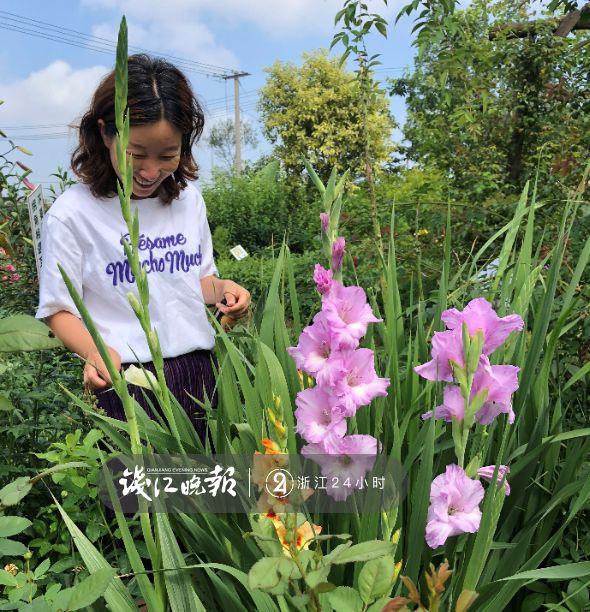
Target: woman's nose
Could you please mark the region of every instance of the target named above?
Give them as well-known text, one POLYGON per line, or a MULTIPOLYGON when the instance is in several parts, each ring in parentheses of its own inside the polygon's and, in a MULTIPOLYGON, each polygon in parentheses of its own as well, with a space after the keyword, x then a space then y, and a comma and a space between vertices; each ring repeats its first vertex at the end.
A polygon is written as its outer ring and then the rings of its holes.
POLYGON ((160 169, 158 164, 154 162, 146 160, 141 160, 142 162, 138 169, 138 173, 141 178, 147 181, 154 181, 159 177, 160 173, 160 169))

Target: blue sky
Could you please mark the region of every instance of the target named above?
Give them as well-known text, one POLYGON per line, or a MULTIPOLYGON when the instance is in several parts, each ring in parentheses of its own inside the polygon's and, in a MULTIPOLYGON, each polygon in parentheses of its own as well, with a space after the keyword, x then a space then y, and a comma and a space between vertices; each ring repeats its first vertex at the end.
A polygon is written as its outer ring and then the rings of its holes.
MULTIPOLYGON (((50 175, 60 165, 68 167, 70 154, 75 144, 75 131, 66 127, 83 113, 98 82, 114 63, 114 52, 98 52, 79 39, 81 47, 71 46, 58 39, 65 35, 57 30, 47 33, 48 24, 115 41, 121 15, 126 14, 130 32, 129 43, 153 52, 171 55, 187 60, 251 73, 241 81, 241 99, 244 118, 257 128, 256 91, 265 81, 264 68, 279 60, 300 64, 302 52, 329 46, 334 32, 333 18, 343 0, 124 0, 55 0, 51 3, 40 0, 1 0, 0 5, 0 26, 39 31, 49 38, 40 38, 0 27, 0 98, 5 102, 0 108, 0 128, 33 153, 32 157, 22 156, 22 161, 33 169, 32 182, 52 182, 50 175)), ((387 40, 377 36, 369 39, 369 52, 382 54, 380 77, 402 75, 402 67, 411 66, 414 54, 410 34, 411 22, 406 19, 393 26, 394 18, 403 2, 398 1, 385 6, 382 0, 370 0, 370 4, 390 21, 387 40)), ((227 114, 233 117, 233 83, 192 71, 185 72, 207 110, 207 122, 210 127, 227 114)), ((205 144, 197 147, 197 155, 205 180, 215 160, 205 144)), ((403 100, 392 99, 392 112, 401 124, 404 118, 403 100)), ((246 158, 254 158, 270 148, 261 138, 257 151, 246 151, 246 158)))

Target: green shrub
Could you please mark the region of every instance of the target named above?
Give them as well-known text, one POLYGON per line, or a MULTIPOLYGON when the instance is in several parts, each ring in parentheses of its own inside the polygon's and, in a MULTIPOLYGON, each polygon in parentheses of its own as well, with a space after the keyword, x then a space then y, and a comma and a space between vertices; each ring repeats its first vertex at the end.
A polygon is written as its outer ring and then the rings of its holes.
POLYGON ((308 196, 304 187, 290 184, 279 170, 278 161, 273 161, 261 169, 248 171, 239 176, 218 170, 214 172, 211 181, 203 186, 203 194, 207 207, 207 213, 212 233, 216 232, 220 226, 227 229, 230 247, 240 243, 251 255, 272 244, 280 245, 285 236, 293 252, 302 252, 311 246, 317 233, 317 221, 320 210, 317 198, 308 196))

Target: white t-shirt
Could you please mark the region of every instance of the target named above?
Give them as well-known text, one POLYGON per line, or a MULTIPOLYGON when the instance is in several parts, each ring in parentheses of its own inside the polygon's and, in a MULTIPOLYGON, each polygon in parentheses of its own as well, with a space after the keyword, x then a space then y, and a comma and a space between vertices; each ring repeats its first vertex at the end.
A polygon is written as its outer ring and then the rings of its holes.
MULTIPOLYGON (((123 363, 152 361, 144 333, 127 299, 128 291, 138 295, 134 277, 127 261, 121 240, 127 233, 118 198, 95 198, 86 184, 76 184, 59 196, 44 217, 42 229, 43 266, 41 271, 39 305, 35 318, 44 318, 64 309, 80 317, 56 264, 62 266, 82 298, 106 344, 117 350, 123 363)), ((211 237, 204 200, 195 184, 190 184, 168 205, 163 205, 159 198, 131 199, 131 209, 139 209, 140 263, 146 269, 150 293, 149 309, 152 325, 156 328, 164 357, 173 357, 198 349, 211 349, 214 344, 214 331, 207 318, 199 278, 218 274, 214 263, 211 237)))

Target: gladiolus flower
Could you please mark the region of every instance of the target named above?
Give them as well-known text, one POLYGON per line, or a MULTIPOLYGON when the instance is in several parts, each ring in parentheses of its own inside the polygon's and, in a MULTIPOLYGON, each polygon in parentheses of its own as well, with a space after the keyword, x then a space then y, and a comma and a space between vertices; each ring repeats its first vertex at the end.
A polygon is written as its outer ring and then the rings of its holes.
POLYGON ((318 443, 335 436, 339 438, 345 435, 347 426, 342 409, 336 403, 336 398, 330 395, 320 387, 313 387, 298 393, 295 402, 297 406, 295 413, 297 420, 296 430, 307 442, 318 443))
POLYGON ((15 272, 16 270, 16 268, 11 264, 7 264, 4 269, 8 272, 15 272))
MULTIPOLYGON (((487 356, 481 355, 480 363, 475 374, 471 391, 470 400, 485 389, 487 393, 485 402, 475 415, 476 420, 481 424, 486 425, 490 424, 499 414, 504 413, 508 414, 508 421, 511 425, 516 418, 512 409, 512 395, 518 388, 518 381, 517 374, 520 368, 509 365, 491 365, 487 356)), ((434 409, 435 418, 439 418, 449 422, 454 418, 461 421, 465 418, 465 402, 459 387, 455 385, 449 385, 444 389, 443 404, 434 409)), ((432 410, 422 415, 423 420, 432 417, 432 410)))
POLYGON ((333 272, 337 272, 341 269, 342 265, 343 258, 345 250, 345 241, 344 237, 339 237, 334 240, 332 246, 332 255, 331 268, 333 272))
POLYGON ((345 416, 353 416, 356 412, 357 408, 369 404, 376 396, 386 396, 390 380, 386 378, 379 378, 375 370, 374 361, 374 354, 372 350, 365 348, 360 348, 355 350, 344 351, 334 359, 340 359, 346 375, 337 382, 335 391, 346 410, 345 416))
MULTIPOLYGON (((465 414, 465 403, 460 388, 454 385, 449 385, 444 388, 443 404, 435 408, 434 411, 435 418, 442 419, 450 423, 454 417, 458 421, 463 421, 465 414)), ((423 414, 421 419, 425 420, 432 417, 432 411, 423 414)))
MULTIPOLYGON (((311 524, 307 521, 296 529, 294 541, 292 542, 298 551, 308 549, 310 544, 313 540, 313 538, 321 532, 322 528, 321 526, 313 524, 313 529, 311 524)), ((291 557, 291 543, 287 538, 287 531, 285 525, 281 522, 273 522, 274 525, 285 555, 291 557)))
POLYGON ((260 488, 264 487, 268 475, 272 470, 284 467, 288 464, 288 456, 282 452, 279 446, 273 441, 265 437, 261 442, 265 449, 265 454, 255 451, 253 459, 253 464, 251 477, 253 482, 260 488))
POLYGON ((492 306, 485 298, 478 298, 469 302, 462 312, 455 309, 449 309, 442 313, 441 318, 449 330, 461 330, 464 322, 467 326, 469 335, 473 337, 478 330, 482 330, 484 337, 484 345, 483 350, 484 354, 489 355, 504 343, 511 332, 523 330, 524 322, 519 315, 513 314, 502 318, 497 315, 492 306))
POLYGON ((463 352, 462 330, 458 329, 440 332, 435 332, 432 339, 432 348, 431 352, 432 360, 424 364, 414 367, 415 372, 427 380, 436 381, 453 381, 452 361, 462 368, 465 367, 463 352))
POLYGON ((287 351, 295 361, 297 367, 317 377, 319 385, 332 386, 346 373, 339 359, 330 359, 332 352, 332 334, 324 313, 320 312, 315 315, 312 325, 305 328, 299 338, 299 343, 297 347, 289 347, 287 351))
POLYGON ((329 229, 329 217, 328 213, 324 212, 323 211, 320 215, 321 229, 324 234, 327 234, 329 229))
MULTIPOLYGON (((503 465, 499 465, 498 470, 496 482, 499 487, 503 480, 504 480, 505 492, 506 496, 510 496, 510 486, 507 479, 505 481, 504 478, 508 475, 510 471, 509 466, 503 465)), ((489 466, 484 466, 477 470, 477 475, 490 483, 492 480, 496 465, 491 465, 489 466)))
POLYGON ((489 359, 482 355, 479 367, 475 374, 472 389, 472 396, 487 388, 487 398, 481 409, 476 414, 477 421, 483 425, 488 425, 501 413, 508 413, 508 421, 511 425, 515 419, 515 415, 512 409, 512 395, 518 388, 518 367, 510 365, 490 365, 489 359))
POLYGON ((260 440, 265 450, 265 454, 281 454, 282 450, 278 444, 272 440, 268 438, 264 438, 260 440))
POLYGON ((368 323, 381 322, 374 315, 370 306, 367 302, 364 290, 357 286, 346 287, 334 280, 330 293, 323 296, 322 313, 323 311, 332 334, 333 348, 350 349, 356 348, 360 339, 366 334, 368 323))
POLYGON ((377 439, 369 435, 354 434, 337 439, 333 438, 320 444, 308 444, 301 449, 301 454, 309 458, 320 466, 322 474, 327 478, 327 490, 329 495, 337 501, 344 501, 356 489, 363 488, 363 480, 365 475, 374 465, 378 449, 378 443, 377 439))
POLYGON ((452 464, 446 466, 446 472, 436 477, 431 484, 430 501, 428 512, 426 531, 426 540, 428 545, 434 549, 445 544, 448 537, 465 533, 474 533, 478 531, 482 515, 479 505, 484 495, 484 490, 480 481, 468 478, 463 469, 456 465, 452 464))
POLYGON ((332 272, 323 268, 320 264, 316 264, 314 270, 314 279, 317 288, 320 294, 323 295, 329 292, 331 288, 333 280, 332 276, 332 272))

